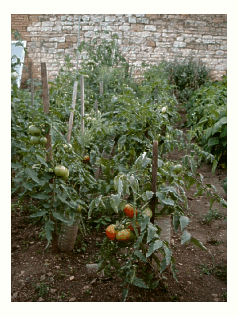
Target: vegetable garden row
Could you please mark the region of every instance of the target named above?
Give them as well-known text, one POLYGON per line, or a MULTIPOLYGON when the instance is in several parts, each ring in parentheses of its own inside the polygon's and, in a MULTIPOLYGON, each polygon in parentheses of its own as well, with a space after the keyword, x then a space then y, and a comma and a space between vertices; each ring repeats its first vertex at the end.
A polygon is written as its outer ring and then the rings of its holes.
MULTIPOLYGON (((67 228, 79 228, 78 235, 85 236, 89 233, 90 225, 97 223, 97 229, 105 228, 105 238, 100 251, 99 271, 112 272, 123 278, 123 300, 126 300, 130 285, 152 289, 158 286, 159 281, 158 274, 162 276, 165 269, 169 266, 176 280, 176 260, 173 256, 169 242, 161 239, 161 228, 153 221, 164 215, 171 216, 173 227, 176 233, 181 228, 181 244, 192 243, 206 251, 205 246, 186 230, 190 218, 185 215, 188 208, 186 191, 192 186, 197 188, 195 196, 205 195, 210 198, 210 211, 215 201, 226 207, 226 201, 218 195, 214 186, 203 182, 203 176, 195 170, 204 162, 209 162, 213 171, 217 168, 226 168, 227 111, 226 106, 226 76, 219 82, 212 82, 205 67, 196 65, 192 60, 186 63, 164 62, 157 65, 142 65, 141 76, 136 79, 132 74, 132 69, 120 53, 115 40, 109 43, 105 40, 100 45, 82 42, 77 51, 84 57, 79 70, 74 70, 70 58, 66 57, 65 63, 55 81, 47 83, 47 72, 42 64, 42 82, 30 79, 28 83, 31 89, 18 89, 12 75, 12 132, 11 136, 12 182, 12 195, 18 196, 18 206, 22 203, 25 197, 30 197, 34 202, 31 206, 31 217, 41 220, 42 226, 42 233, 48 242, 47 247, 52 244, 52 252, 62 249, 62 234, 67 235, 67 228), (187 110, 187 134, 176 127, 181 119, 178 111, 181 107, 187 110), (166 158, 166 154, 176 149, 185 152, 180 161, 175 162, 166 158)), ((224 189, 226 192, 226 180, 224 180, 224 189)), ((74 237, 75 232, 68 230, 74 237)))

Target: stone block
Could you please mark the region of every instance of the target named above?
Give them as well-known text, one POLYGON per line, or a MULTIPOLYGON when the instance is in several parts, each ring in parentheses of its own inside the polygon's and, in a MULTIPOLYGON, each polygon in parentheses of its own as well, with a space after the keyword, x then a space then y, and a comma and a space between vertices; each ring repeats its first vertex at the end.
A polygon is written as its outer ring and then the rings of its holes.
POLYGON ((124 26, 119 26, 119 30, 124 31, 129 31, 130 30, 130 26, 128 26, 122 25, 124 26))
POLYGON ((65 37, 65 41, 68 42, 75 42, 73 43, 77 42, 77 36, 69 34, 70 35, 66 35, 65 37))
POLYGON ((105 16, 105 21, 108 22, 106 21, 112 22, 116 21, 116 17, 112 15, 108 16, 105 16))
POLYGON ((104 21, 104 16, 102 15, 91 15, 91 21, 98 22, 100 22, 104 21))
POLYGON ((54 22, 44 21, 42 23, 42 27, 50 27, 54 26, 54 22))
POLYGON ((72 31, 72 26, 63 26, 62 29, 64 31, 72 31))
POLYGON ((51 32, 52 31, 52 27, 42 27, 41 26, 40 31, 45 32, 51 32))
POLYGON ((131 31, 136 32, 140 32, 144 30, 144 26, 140 24, 132 24, 131 27, 131 31))
POLYGON ((58 25, 56 25, 56 26, 52 28, 52 31, 60 33, 62 30, 62 26, 58 25))
POLYGON ((152 25, 145 25, 145 31, 156 31, 156 26, 152 25))
POLYGON ((131 17, 133 16, 129 17, 128 21, 130 22, 128 23, 136 23, 136 17, 131 17))
POLYGON ((40 31, 41 29, 41 27, 35 26, 30 26, 28 27, 27 28, 28 33, 29 32, 36 31, 40 31))
POLYGON ((186 47, 186 43, 182 42, 175 41, 173 45, 175 47, 186 47))
POLYGON ((85 31, 93 31, 94 30, 94 26, 85 25, 84 27, 83 25, 81 29, 85 31))
POLYGON ((152 40, 148 40, 147 42, 147 46, 152 47, 156 47, 156 43, 152 40))

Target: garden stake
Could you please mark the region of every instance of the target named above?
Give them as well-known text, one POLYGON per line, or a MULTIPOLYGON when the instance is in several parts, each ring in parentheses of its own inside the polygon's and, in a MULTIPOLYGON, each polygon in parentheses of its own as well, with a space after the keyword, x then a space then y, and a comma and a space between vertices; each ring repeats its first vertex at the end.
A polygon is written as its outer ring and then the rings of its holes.
MULTIPOLYGON (((49 92, 48 87, 47 72, 46 63, 44 62, 45 63, 41 63, 41 70, 42 90, 43 105, 44 113, 45 115, 49 113, 49 92)), ((46 136, 47 140, 46 149, 47 152, 46 157, 46 161, 49 161, 53 159, 52 152, 52 148, 50 130, 49 130, 46 136)), ((56 222, 54 222, 55 226, 54 225, 54 230, 52 233, 52 252, 58 252, 57 236, 56 232, 57 228, 56 226, 56 222)), ((54 182, 53 178, 49 181, 52 185, 54 182)), ((51 212, 50 218, 53 222, 53 216, 51 212)), ((53 198, 53 194, 52 197, 51 202, 53 198)))
POLYGON ((153 193, 153 197, 151 199, 150 204, 150 208, 152 211, 151 223, 154 224, 155 214, 155 210, 157 202, 156 194, 157 184, 157 179, 158 161, 158 141, 154 141, 153 144, 153 149, 152 168, 152 178, 151 189, 153 193))
POLYGON ((34 84, 32 76, 32 62, 30 62, 29 65, 29 76, 31 88, 30 91, 31 89, 31 105, 33 108, 34 104, 34 84))
POLYGON ((76 80, 74 83, 73 93, 72 102, 72 107, 73 109, 70 114, 68 130, 67 139, 67 143, 71 142, 70 141, 71 134, 73 125, 73 121, 75 106, 76 102, 77 90, 78 83, 76 80))
POLYGON ((85 76, 81 75, 81 130, 83 135, 84 131, 84 118, 83 120, 84 114, 84 77, 85 76))

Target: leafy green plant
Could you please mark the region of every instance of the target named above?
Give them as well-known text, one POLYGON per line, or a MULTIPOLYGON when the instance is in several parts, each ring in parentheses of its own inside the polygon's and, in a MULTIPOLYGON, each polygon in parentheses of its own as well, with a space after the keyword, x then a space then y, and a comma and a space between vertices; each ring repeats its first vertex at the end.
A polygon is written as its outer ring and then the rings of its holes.
POLYGON ((227 79, 225 75, 222 81, 218 82, 209 82, 196 91, 194 93, 186 105, 187 111, 187 116, 188 120, 187 125, 190 129, 189 133, 191 138, 195 137, 197 141, 201 144, 205 151, 212 153, 215 157, 215 161, 213 163, 213 172, 218 164, 223 164, 226 168, 227 144, 227 79))
POLYGON ((209 69, 207 69, 205 65, 201 64, 201 62, 194 59, 193 58, 185 59, 181 61, 178 58, 173 61, 169 62, 164 62, 164 67, 168 74, 171 83, 174 87, 174 91, 179 102, 182 103, 188 101, 193 92, 197 90, 200 86, 204 85, 209 78, 209 69))

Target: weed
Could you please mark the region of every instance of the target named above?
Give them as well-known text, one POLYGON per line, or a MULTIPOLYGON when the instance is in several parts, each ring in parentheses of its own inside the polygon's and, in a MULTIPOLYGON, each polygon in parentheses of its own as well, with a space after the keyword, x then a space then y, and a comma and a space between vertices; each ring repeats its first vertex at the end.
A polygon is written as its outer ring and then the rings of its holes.
POLYGON ((207 225, 211 223, 212 221, 224 218, 224 217, 219 211, 218 213, 216 208, 215 210, 208 210, 210 211, 206 214, 208 215, 205 215, 202 222, 203 224, 207 224, 207 225))
POLYGON ((211 238, 210 240, 207 240, 207 244, 208 243, 212 245, 219 245, 223 243, 222 241, 219 241, 215 239, 211 238))
POLYGON ((203 265, 199 266, 201 275, 202 274, 211 275, 211 274, 222 280, 227 280, 227 266, 222 264, 223 265, 215 265, 217 266, 212 265, 209 268, 207 264, 201 264, 203 265))
POLYGON ((41 284, 36 284, 34 285, 37 292, 37 296, 40 297, 42 297, 49 292, 49 287, 43 282, 39 283, 41 284))

